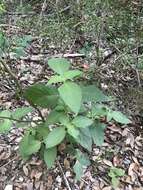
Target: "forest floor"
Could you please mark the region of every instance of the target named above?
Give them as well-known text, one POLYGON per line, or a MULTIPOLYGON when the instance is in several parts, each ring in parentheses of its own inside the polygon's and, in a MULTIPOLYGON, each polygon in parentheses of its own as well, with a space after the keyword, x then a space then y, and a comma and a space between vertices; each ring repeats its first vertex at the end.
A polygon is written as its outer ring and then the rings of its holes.
MULTIPOLYGON (((77 67, 83 70, 87 77, 85 80, 92 80, 93 83, 99 84, 101 89, 106 93, 115 97, 116 97, 115 104, 117 108, 130 116, 132 123, 128 125, 109 124, 105 132, 105 141, 102 147, 97 147, 94 145, 90 157, 92 164, 85 171, 81 181, 79 182, 75 181, 74 174, 72 169, 74 160, 70 157, 61 152, 58 158, 60 165, 56 164, 51 170, 47 169, 43 161, 38 157, 34 155, 29 161, 24 162, 19 155, 18 150, 18 146, 23 134, 23 129, 14 126, 9 135, 0 135, 0 190, 71 190, 112 190, 111 179, 108 174, 112 166, 125 169, 125 176, 120 178, 120 184, 117 190, 143 190, 143 128, 143 116, 141 115, 143 102, 143 94, 138 92, 143 92, 138 86, 137 74, 133 68, 129 66, 124 67, 115 63, 117 56, 116 54, 112 54, 109 58, 105 59, 101 64, 97 66, 91 71, 89 62, 86 57, 70 57, 73 67, 77 67)), ((42 81, 43 82, 47 81, 51 73, 46 63, 43 61, 36 60, 34 61, 29 58, 28 60, 20 59, 16 62, 11 60, 10 67, 17 75, 23 88, 36 82, 42 81)), ((0 104, 2 108, 13 109, 19 106, 25 105, 26 101, 16 100, 15 97, 15 93, 12 87, 14 84, 9 75, 1 73, 0 76, 0 104)), ((32 41, 27 50, 27 54, 30 58, 32 55, 39 55, 40 43, 37 39, 32 41)), ((45 56, 48 58, 61 53, 60 50, 55 47, 49 47, 45 56)), ((71 51, 67 50, 62 54, 77 53, 77 48, 73 46, 71 51)), ((93 67, 94 61, 95 58, 94 51, 91 53, 93 67)), ((141 83, 143 81, 141 77, 141 83)))

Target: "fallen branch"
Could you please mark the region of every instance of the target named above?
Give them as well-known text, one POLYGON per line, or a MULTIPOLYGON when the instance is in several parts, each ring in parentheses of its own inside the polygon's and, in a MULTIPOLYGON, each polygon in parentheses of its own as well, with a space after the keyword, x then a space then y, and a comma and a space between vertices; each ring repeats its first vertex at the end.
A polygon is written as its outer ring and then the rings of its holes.
MULTIPOLYGON (((31 55, 23 57, 20 57, 21 60, 30 61, 46 61, 50 58, 48 57, 49 55, 44 54, 40 54, 38 55, 31 55)), ((75 53, 72 54, 71 52, 71 54, 69 53, 65 54, 57 54, 52 56, 52 57, 57 58, 63 57, 64 58, 74 58, 81 57, 85 57, 85 54, 75 53)), ((9 57, 11 58, 9 59, 15 60, 16 58, 15 54, 14 53, 10 53, 9 57)))
POLYGON ((68 190, 72 190, 66 177, 63 170, 61 165, 59 161, 57 159, 57 163, 60 170, 63 176, 64 182, 65 180, 65 185, 66 185, 68 190))
POLYGON ((6 119, 14 121, 21 123, 29 123, 34 122, 35 123, 43 121, 41 120, 20 120, 10 117, 8 117, 0 116, 0 121, 2 119, 6 119))

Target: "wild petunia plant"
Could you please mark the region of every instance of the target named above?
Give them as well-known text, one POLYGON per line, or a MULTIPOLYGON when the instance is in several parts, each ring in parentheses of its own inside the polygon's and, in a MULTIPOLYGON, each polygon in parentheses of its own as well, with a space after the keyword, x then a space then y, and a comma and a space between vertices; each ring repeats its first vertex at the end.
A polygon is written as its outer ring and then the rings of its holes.
POLYGON ((70 69, 70 62, 63 58, 53 58, 48 61, 49 66, 55 73, 45 85, 41 83, 32 85, 25 90, 23 96, 29 102, 30 106, 16 109, 14 112, 9 110, 0 112, 0 132, 4 133, 10 130, 13 123, 16 122, 18 127, 27 127, 19 146, 19 150, 21 155, 24 159, 28 159, 32 154, 39 153, 43 158, 48 168, 52 168, 57 156, 57 149, 60 144, 64 142, 66 144, 72 146, 76 160, 74 167, 73 167, 76 174, 76 177, 79 181, 84 171, 83 169, 89 165, 90 161, 87 154, 83 154, 80 150, 80 146, 89 152, 91 152, 93 143, 100 147, 104 141, 104 131, 106 127, 106 122, 102 122, 101 117, 105 117, 107 122, 113 120, 123 124, 127 124, 131 122, 127 117, 120 112, 111 110, 111 109, 104 105, 104 103, 112 100, 105 95, 94 85, 83 86, 77 79, 82 76, 83 73, 79 70, 70 69), (40 109, 46 108, 49 113, 45 118, 41 115, 40 120, 32 120, 30 121, 25 119, 27 114, 33 111, 36 107, 40 109))

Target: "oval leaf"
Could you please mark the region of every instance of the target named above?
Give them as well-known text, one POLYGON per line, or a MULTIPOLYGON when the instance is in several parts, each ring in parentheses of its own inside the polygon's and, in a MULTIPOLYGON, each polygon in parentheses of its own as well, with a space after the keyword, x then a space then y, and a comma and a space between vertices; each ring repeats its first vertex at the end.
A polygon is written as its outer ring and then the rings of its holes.
POLYGON ((82 128, 90 126, 93 122, 92 120, 87 117, 83 116, 77 116, 77 117, 73 119, 72 123, 77 127, 82 128))
POLYGON ((48 168, 51 168, 53 165, 55 161, 57 154, 57 148, 55 147, 47 149, 44 150, 44 160, 48 168))
POLYGON ((41 142, 35 139, 34 136, 32 136, 29 132, 27 133, 26 133, 24 137, 22 139, 20 143, 19 150, 22 157, 25 158, 29 156, 34 153, 38 152, 41 146, 41 142))
POLYGON ((63 73, 67 71, 68 71, 70 66, 70 62, 63 58, 52 58, 48 60, 48 64, 51 69, 57 73, 61 75, 65 74, 63 73))
POLYGON ((103 92, 98 88, 94 85, 90 85, 88 86, 84 86, 80 87, 82 88, 83 97, 83 101, 86 102, 102 102, 111 101, 111 98, 110 98, 103 94, 103 92))
POLYGON ((68 71, 64 73, 64 77, 66 80, 69 79, 73 79, 73 78, 81 75, 83 73, 81 71, 77 70, 70 70, 72 71, 68 71))
POLYGON ((92 126, 90 128, 90 132, 94 143, 98 146, 102 146, 102 145, 104 142, 104 130, 106 127, 106 125, 102 123, 98 122, 96 123, 92 126))
POLYGON ((122 124, 128 124, 132 122, 126 117, 127 116, 122 113, 118 111, 113 111, 112 114, 112 118, 116 121, 122 124))
POLYGON ((61 144, 61 141, 65 138, 66 132, 64 127, 56 127, 58 128, 54 128, 48 135, 44 142, 45 142, 46 146, 46 148, 50 148, 55 146, 59 144, 60 142, 61 144))
POLYGON ((81 106, 82 94, 82 93, 80 88, 81 87, 76 84, 72 82, 67 82, 65 83, 61 86, 60 86, 58 90, 59 90, 60 97, 62 98, 65 103, 71 110, 77 114, 79 111, 81 106))
POLYGON ((56 104, 58 99, 58 96, 57 89, 52 87, 41 84, 36 84, 32 86, 31 86, 25 91, 24 96, 30 103, 35 104, 44 108, 47 108, 48 106, 53 108, 56 104))

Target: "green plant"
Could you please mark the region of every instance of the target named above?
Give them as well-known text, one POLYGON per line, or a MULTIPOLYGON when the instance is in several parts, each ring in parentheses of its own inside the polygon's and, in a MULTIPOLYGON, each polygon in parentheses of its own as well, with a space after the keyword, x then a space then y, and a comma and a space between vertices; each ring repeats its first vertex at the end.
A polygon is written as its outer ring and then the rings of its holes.
POLYGON ((57 146, 63 142, 72 144, 70 145, 76 148, 74 155, 76 159, 76 162, 74 166, 74 170, 76 173, 76 177, 78 181, 83 173, 83 169, 90 164, 89 157, 80 151, 80 146, 89 152, 92 152, 92 144, 94 143, 98 146, 102 145, 104 141, 104 131, 106 127, 106 123, 101 121, 101 117, 106 117, 108 121, 114 120, 123 124, 127 124, 131 122, 127 117, 120 112, 114 111, 104 105, 104 103, 112 100, 108 97, 94 85, 83 86, 77 79, 84 74, 79 70, 70 70, 70 62, 63 58, 53 58, 48 61, 49 66, 56 74, 51 77, 47 84, 38 83, 29 87, 24 91, 23 96, 29 103, 31 106, 16 109, 14 112, 9 110, 0 112, 0 132, 4 133, 9 131, 13 122, 17 122, 18 127, 22 127, 27 128, 21 142, 19 147, 21 156, 25 159, 28 159, 34 153, 40 152, 48 168, 51 168, 57 156, 57 146), (26 119, 26 115, 38 107, 39 108, 47 108, 49 113, 44 119, 41 113, 40 115, 42 117, 37 120, 30 120, 26 119), (32 123, 34 123, 34 127, 30 127, 32 123))
POLYGON ((111 176, 111 181, 114 188, 117 188, 119 184, 119 177, 123 177, 125 175, 125 171, 123 169, 114 167, 111 167, 109 172, 108 175, 110 178, 111 176))

